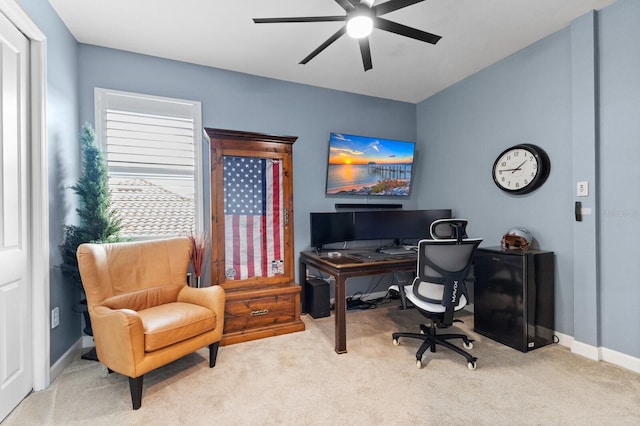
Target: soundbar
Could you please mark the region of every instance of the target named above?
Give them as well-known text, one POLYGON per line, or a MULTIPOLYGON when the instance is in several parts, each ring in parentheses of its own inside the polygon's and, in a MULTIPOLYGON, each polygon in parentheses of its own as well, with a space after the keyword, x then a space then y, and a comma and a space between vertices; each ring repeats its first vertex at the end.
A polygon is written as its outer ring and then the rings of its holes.
POLYGON ((392 209, 402 208, 404 206, 401 204, 390 204, 380 203, 364 204, 352 203, 354 204, 348 203, 336 203, 335 206, 336 209, 379 209, 383 208, 392 209))

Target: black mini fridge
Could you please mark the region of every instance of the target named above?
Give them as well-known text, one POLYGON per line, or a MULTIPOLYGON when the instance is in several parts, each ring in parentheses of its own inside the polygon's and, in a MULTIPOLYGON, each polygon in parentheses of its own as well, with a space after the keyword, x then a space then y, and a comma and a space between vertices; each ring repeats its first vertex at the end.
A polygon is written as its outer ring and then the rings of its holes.
POLYGON ((476 332, 520 351, 526 352, 553 342, 554 330, 554 252, 535 250, 522 251, 516 250, 503 250, 499 247, 478 248, 474 260, 474 327, 476 332))

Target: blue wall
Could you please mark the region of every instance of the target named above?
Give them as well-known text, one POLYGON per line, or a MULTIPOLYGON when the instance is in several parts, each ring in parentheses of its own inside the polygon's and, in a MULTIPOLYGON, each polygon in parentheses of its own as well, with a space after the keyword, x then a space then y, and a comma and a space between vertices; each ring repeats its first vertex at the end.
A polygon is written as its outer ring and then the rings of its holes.
POLYGON ((499 245, 500 238, 511 226, 523 226, 531 231, 542 249, 553 250, 556 255, 556 330, 594 347, 603 347, 636 357, 640 356, 640 341, 634 337, 640 335, 640 289, 636 272, 637 254, 635 247, 640 227, 640 168, 636 165, 640 154, 640 124, 637 118, 640 113, 640 50, 636 47, 640 34, 640 1, 621 0, 602 11, 577 19, 571 26, 551 35, 418 104, 418 140, 425 152, 419 169, 429 171, 420 190, 419 208, 429 207, 432 199, 453 207, 457 216, 469 218, 471 235, 485 238, 484 246, 499 245), (551 172, 545 186, 525 196, 510 196, 495 188, 490 171, 496 157, 504 148, 519 143, 533 143, 545 148, 551 159, 551 172), (593 210, 583 223, 573 222, 573 203, 577 199, 593 210), (590 181, 590 196, 583 199, 574 197, 577 179, 590 181), (577 279, 583 269, 592 267, 584 259, 596 264, 589 276, 577 279), (591 114, 583 111, 585 102, 596 106, 591 114), (575 140, 578 132, 594 142, 575 140), (584 149, 593 151, 595 160, 590 161, 584 149), (594 246, 573 245, 594 240, 594 246))
POLYGON ((640 38, 640 2, 633 0, 620 0, 600 13, 599 37, 600 71, 599 125, 600 137, 598 169, 600 180, 598 188, 600 195, 600 231, 599 258, 600 270, 601 342, 603 347, 614 349, 625 354, 640 357, 640 282, 638 276, 638 251, 636 242, 640 240, 640 151, 640 49, 638 45, 640 38))
POLYGON ((556 329, 571 336, 573 331, 572 221, 571 162, 571 78, 569 32, 565 29, 493 65, 424 101, 418 105, 418 139, 427 152, 420 169, 428 170, 430 176, 420 188, 423 200, 435 199, 453 208, 457 216, 468 218, 470 235, 484 238, 482 246, 499 246, 502 235, 511 227, 522 226, 531 231, 540 248, 554 251, 556 255, 556 329), (538 190, 522 196, 508 195, 497 188, 492 179, 492 166, 498 155, 507 147, 521 143, 532 143, 544 148, 551 160, 551 170, 547 182, 538 190))

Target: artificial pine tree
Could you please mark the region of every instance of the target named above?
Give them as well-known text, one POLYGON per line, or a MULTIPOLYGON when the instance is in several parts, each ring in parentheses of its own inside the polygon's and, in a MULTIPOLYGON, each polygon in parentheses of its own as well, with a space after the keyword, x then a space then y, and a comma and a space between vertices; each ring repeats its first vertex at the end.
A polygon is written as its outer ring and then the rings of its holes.
POLYGON ((119 240, 120 223, 110 206, 107 169, 102 153, 95 140, 95 133, 90 124, 86 123, 82 127, 81 137, 82 151, 82 174, 77 183, 70 188, 79 196, 79 206, 76 210, 79 220, 79 225, 65 225, 65 241, 59 246, 62 259, 60 269, 67 281, 83 290, 77 262, 76 251, 79 245, 86 242, 114 242, 119 240))

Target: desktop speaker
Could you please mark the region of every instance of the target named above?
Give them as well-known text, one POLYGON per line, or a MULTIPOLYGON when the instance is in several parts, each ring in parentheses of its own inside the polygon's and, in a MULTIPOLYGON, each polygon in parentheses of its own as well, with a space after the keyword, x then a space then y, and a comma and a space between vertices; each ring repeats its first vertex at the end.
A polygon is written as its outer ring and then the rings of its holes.
POLYGON ((305 311, 315 319, 316 318, 328 317, 330 314, 330 296, 329 283, 320 279, 308 279, 305 284, 305 311))

